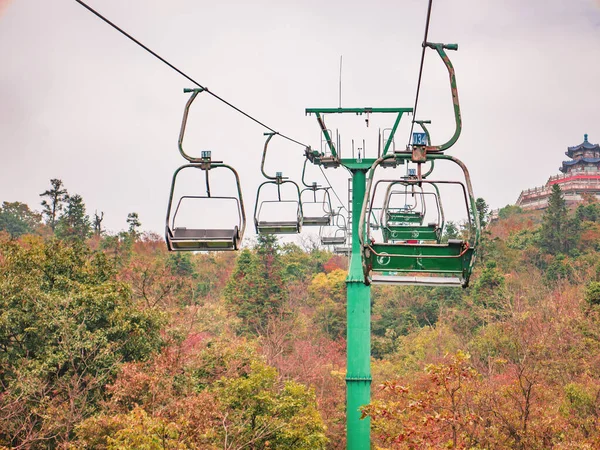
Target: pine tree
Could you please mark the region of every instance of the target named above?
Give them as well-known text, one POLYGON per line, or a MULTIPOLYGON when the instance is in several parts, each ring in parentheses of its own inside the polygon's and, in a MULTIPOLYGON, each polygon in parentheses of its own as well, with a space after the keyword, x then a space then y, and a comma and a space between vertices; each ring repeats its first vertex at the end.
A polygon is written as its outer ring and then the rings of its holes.
POLYGON ((235 268, 228 282, 224 292, 224 297, 237 316, 241 318, 243 322, 242 331, 246 333, 260 333, 264 328, 270 317, 280 312, 286 297, 286 293, 282 278, 282 267, 277 239, 274 235, 258 235, 258 241, 253 252, 246 249, 242 251, 236 262, 235 268))
POLYGON ((549 200, 548 206, 543 216, 543 220, 540 232, 540 244, 543 250, 551 254, 566 253, 569 249, 569 245, 575 231, 568 227, 569 223, 568 212, 565 200, 560 187, 558 184, 553 184, 552 191, 549 200))
POLYGON ((139 229, 141 226, 141 221, 139 220, 139 216, 137 212, 133 212, 128 214, 127 218, 127 222, 129 226, 128 231, 129 235, 135 239, 139 238, 139 229))
POLYGON ((489 206, 486 201, 482 198, 477 198, 476 201, 476 209, 479 219, 481 228, 486 227, 489 214, 489 206))
POLYGON ((42 214, 46 217, 46 222, 54 232, 58 218, 58 214, 62 211, 64 203, 68 200, 68 191, 64 188, 62 180, 58 179, 51 179, 51 189, 45 191, 39 196, 44 197, 48 197, 49 201, 43 200, 41 204, 43 208, 42 214))
POLYGON ((56 233, 59 238, 70 240, 83 240, 89 237, 91 233, 91 225, 89 217, 86 213, 85 205, 81 196, 77 194, 68 197, 66 206, 63 212, 59 218, 56 225, 56 233))

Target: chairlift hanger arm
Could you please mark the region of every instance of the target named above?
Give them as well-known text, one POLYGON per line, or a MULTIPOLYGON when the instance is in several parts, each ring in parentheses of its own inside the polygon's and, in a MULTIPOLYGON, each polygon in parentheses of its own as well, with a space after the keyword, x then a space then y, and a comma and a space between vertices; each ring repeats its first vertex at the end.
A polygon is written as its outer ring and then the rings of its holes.
POLYGON ((313 184, 308 184, 305 180, 305 176, 307 164, 309 160, 308 158, 304 161, 301 179, 302 184, 307 188, 315 191, 319 189, 326 189, 328 188, 323 188, 315 182, 311 183, 313 184))
POLYGON ((263 135, 268 136, 265 142, 261 161, 261 172, 266 179, 271 180, 278 180, 277 176, 274 177, 266 174, 264 168, 266 157, 268 147, 270 140, 277 134, 272 132, 271 132, 267 132, 263 135))
POLYGON ((203 87, 199 88, 184 88, 183 92, 192 94, 186 103, 184 110, 178 141, 178 146, 180 154, 187 160, 191 163, 208 163, 207 168, 216 167, 216 164, 221 162, 219 161, 208 161, 203 157, 199 158, 191 156, 186 153, 183 148, 183 142, 190 108, 192 104, 198 95, 199 94, 207 89, 203 87))
POLYGON ((446 44, 425 42, 423 46, 436 50, 444 63, 448 71, 450 82, 454 110, 455 124, 455 131, 452 137, 445 143, 441 145, 433 146, 430 141, 425 148, 427 153, 431 153, 442 152, 448 149, 454 145, 460 136, 462 129, 462 121, 456 79, 455 70, 445 50, 458 50, 458 44, 446 44))

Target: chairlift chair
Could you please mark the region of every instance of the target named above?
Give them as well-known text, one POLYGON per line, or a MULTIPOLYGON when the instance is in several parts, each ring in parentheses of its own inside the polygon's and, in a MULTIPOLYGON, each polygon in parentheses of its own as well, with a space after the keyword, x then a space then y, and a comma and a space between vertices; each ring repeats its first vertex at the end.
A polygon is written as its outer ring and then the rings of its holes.
POLYGON ((225 251, 236 250, 240 248, 246 225, 246 218, 239 176, 234 168, 220 161, 212 161, 210 151, 203 151, 200 158, 190 156, 183 150, 183 141, 190 107, 199 93, 203 92, 203 88, 196 89, 184 89, 184 92, 192 94, 186 104, 179 136, 178 146, 181 154, 189 163, 178 168, 173 175, 166 217, 165 235, 168 251, 225 251), (177 216, 182 207, 182 202, 189 199, 202 199, 220 202, 233 200, 236 204, 237 220, 231 227, 223 228, 190 228, 177 226, 177 216), (179 198, 174 212, 172 212, 177 179, 182 171, 188 171, 192 169, 202 171, 205 175, 206 195, 184 195, 179 198), (210 187, 209 171, 217 169, 224 169, 233 173, 236 182, 237 196, 216 196, 212 194, 210 187))
POLYGON ((300 197, 302 201, 303 219, 303 226, 319 226, 321 227, 331 225, 332 215, 333 217, 329 189, 327 188, 318 187, 316 183, 312 183, 314 184, 301 190, 300 197), (306 206, 320 206, 322 209, 322 214, 316 214, 311 208, 306 206), (317 191, 323 191, 323 200, 317 200, 317 191), (307 194, 313 193, 309 201, 304 200, 307 194))
POLYGON ((275 176, 270 176, 265 173, 264 166, 268 144, 276 133, 265 133, 267 137, 264 147, 261 165, 261 171, 263 175, 267 180, 260 184, 257 190, 254 212, 254 220, 256 232, 262 234, 295 234, 300 233, 303 223, 303 212, 300 189, 297 183, 284 177, 281 172, 277 172, 275 176), (295 217, 291 220, 280 220, 264 219, 263 206, 276 203, 281 204, 291 204, 296 206, 295 211, 295 217), (262 188, 269 185, 275 185, 277 189, 277 199, 273 200, 260 200, 262 188), (290 199, 282 199, 281 187, 287 184, 293 186, 294 196, 290 199))
POLYGON ((305 181, 306 169, 309 160, 307 157, 304 162, 301 181, 304 187, 301 191, 300 196, 302 204, 303 216, 303 226, 317 226, 321 227, 330 225, 332 220, 333 214, 331 199, 328 188, 320 186, 315 182, 309 184, 305 181), (317 200, 317 193, 322 191, 323 195, 322 200, 317 200), (317 206, 320 210, 314 211, 317 206), (307 195, 310 197, 306 200, 307 195))
MULTIPOLYGON (((370 226, 366 226, 366 238, 360 235, 363 252, 366 281, 369 283, 382 284, 435 286, 460 286, 464 287, 468 285, 480 232, 477 214, 472 214, 475 210, 475 201, 469 176, 466 166, 456 158, 439 153, 427 156, 433 159, 449 160, 462 168, 466 182, 440 180, 436 181, 426 180, 430 183, 459 185, 462 190, 469 222, 469 230, 474 229, 474 235, 467 240, 453 239, 445 243, 432 243, 419 240, 409 240, 397 242, 376 242, 371 233, 370 226), (473 216, 476 224, 470 224, 473 216)), ((410 161, 412 154, 408 151, 380 157, 371 167, 359 227, 364 227, 370 214, 368 210, 373 201, 376 189, 372 189, 375 169, 387 158, 410 161)), ((424 182, 424 180, 402 180, 402 183, 417 184, 424 182)), ((394 182, 399 180, 381 180, 377 183, 394 182)))
POLYGON ((231 167, 221 163, 210 163, 210 169, 204 164, 189 164, 179 167, 173 176, 166 220, 166 238, 167 246, 170 251, 217 251, 236 250, 240 248, 246 224, 246 220, 238 173, 231 167), (177 216, 182 206, 182 202, 187 199, 203 199, 222 202, 232 200, 236 203, 238 221, 230 228, 190 228, 177 226, 177 216), (182 171, 189 169, 201 170, 205 172, 207 184, 207 195, 185 195, 180 197, 172 214, 172 210, 177 178, 182 171), (208 170, 223 168, 230 170, 234 175, 236 180, 238 196, 214 196, 210 191, 208 177, 208 170))
MULTIPOLYGON (((439 190, 435 184, 428 181, 423 180, 420 187, 421 191, 415 194, 421 199, 421 207, 420 211, 412 211, 419 213, 419 221, 414 221, 406 220, 406 217, 391 213, 390 205, 391 199, 394 194, 405 194, 408 184, 403 181, 398 181, 390 183, 387 189, 385 197, 385 201, 382 213, 382 232, 384 242, 393 242, 413 240, 426 241, 434 241, 439 243, 441 240, 441 234, 444 224, 444 220, 443 209, 439 200, 439 190), (427 211, 425 197, 432 196, 435 202, 437 215, 436 220, 423 225, 423 220, 427 211), (423 191, 423 184, 428 184, 434 187, 435 192, 429 192, 423 191), (405 186, 405 191, 393 191, 392 188, 399 184, 405 186)), ((412 184, 413 189, 416 185, 412 184)), ((415 209, 416 205, 412 207, 415 209)))
POLYGON ((320 229, 320 240, 322 245, 331 246, 341 246, 346 244, 348 231, 345 217, 339 212, 334 215, 335 223, 328 226, 322 226, 320 229), (329 234, 324 230, 333 228, 333 234, 329 233, 329 234))

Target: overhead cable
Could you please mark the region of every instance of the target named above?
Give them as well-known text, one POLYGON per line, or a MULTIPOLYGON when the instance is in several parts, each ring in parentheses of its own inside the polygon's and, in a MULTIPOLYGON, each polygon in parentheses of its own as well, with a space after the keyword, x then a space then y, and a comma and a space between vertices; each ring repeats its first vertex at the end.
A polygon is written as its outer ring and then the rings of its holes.
POLYGON ((335 196, 339 202, 342 208, 343 209, 347 211, 347 209, 344 205, 337 193, 330 182, 322 167, 322 166, 319 165, 319 167, 328 185, 331 189, 335 196))
POLYGON ((304 147, 308 147, 307 145, 284 134, 280 133, 234 105, 208 89, 182 71, 152 50, 128 33, 92 8, 81 0, 74 0, 109 25, 165 64, 182 76, 194 84, 208 93, 215 98, 261 126, 265 128, 287 140, 304 147))
POLYGON ((428 34, 430 22, 432 3, 433 0, 429 0, 425 28, 424 37, 422 45, 422 52, 418 80, 416 93, 414 106, 413 111, 413 118, 410 131, 409 138, 409 145, 411 139, 415 123, 420 90, 421 83, 424 63, 424 59, 426 50, 426 44, 428 41, 428 34))

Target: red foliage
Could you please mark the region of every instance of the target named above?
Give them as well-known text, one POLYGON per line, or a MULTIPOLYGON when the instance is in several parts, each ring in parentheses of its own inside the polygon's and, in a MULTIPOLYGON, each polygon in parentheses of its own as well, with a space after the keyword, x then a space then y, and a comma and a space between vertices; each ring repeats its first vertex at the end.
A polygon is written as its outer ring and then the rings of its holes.
POLYGON ((323 266, 325 273, 329 273, 335 270, 339 269, 346 270, 348 265, 347 258, 343 256, 339 255, 333 255, 323 266))

